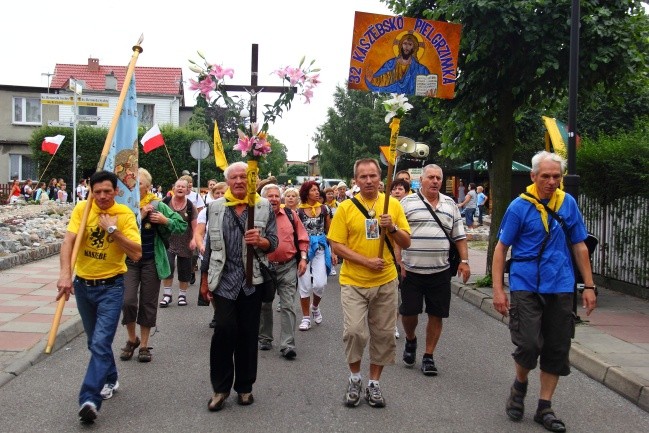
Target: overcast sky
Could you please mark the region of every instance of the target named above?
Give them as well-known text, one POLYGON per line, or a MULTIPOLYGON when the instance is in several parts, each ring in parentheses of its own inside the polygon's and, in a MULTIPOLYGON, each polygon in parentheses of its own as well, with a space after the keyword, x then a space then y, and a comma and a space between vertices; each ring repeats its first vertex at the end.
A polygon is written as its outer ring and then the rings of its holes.
MULTIPOLYGON (((185 80, 196 75, 188 69, 188 59, 200 60, 195 52, 200 49, 210 62, 233 68, 236 74, 229 84, 246 84, 250 82, 250 57, 252 43, 259 43, 259 85, 281 85, 281 81, 270 73, 274 70, 287 65, 296 66, 304 54, 321 68, 321 83, 316 89, 311 104, 305 105, 300 101, 270 128, 269 132, 287 146, 289 160, 304 160, 315 153, 315 146, 310 139, 318 126, 325 122, 327 108, 332 106, 335 86, 344 84, 348 74, 354 11, 389 14, 388 8, 377 0, 333 0, 318 2, 299 0, 244 0, 203 2, 166 2, 113 0, 106 2, 71 0, 60 2, 36 0, 16 2, 3 10, 3 23, 0 27, 0 56, 3 60, 0 70, 0 84, 9 85, 47 86, 47 77, 40 74, 52 72, 57 63, 86 64, 88 57, 98 58, 101 65, 127 65, 132 55, 132 47, 143 32, 143 51, 138 60, 137 66, 164 67, 182 67, 185 80)), ((185 88, 186 105, 194 105, 195 94, 185 88)), ((276 96, 259 96, 260 105, 274 102, 276 96)))

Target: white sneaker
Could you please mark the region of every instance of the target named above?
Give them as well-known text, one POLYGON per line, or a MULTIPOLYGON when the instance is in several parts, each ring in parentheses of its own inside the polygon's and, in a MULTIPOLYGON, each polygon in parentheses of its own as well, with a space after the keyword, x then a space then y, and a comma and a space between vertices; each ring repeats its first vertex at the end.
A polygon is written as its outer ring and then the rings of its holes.
POLYGON ((400 335, 399 330, 397 326, 395 326, 395 334, 394 334, 396 339, 399 339, 400 337, 400 335))
POLYGON ((299 330, 302 331, 306 331, 310 329, 311 327, 311 321, 309 317, 303 317, 303 318, 299 326, 299 330))
POLYGON ((319 325, 320 324, 322 323, 323 319, 322 315, 320 311, 319 307, 315 307, 311 306, 311 312, 313 316, 314 322, 319 325))
POLYGON ((115 384, 108 384, 110 383, 105 384, 103 388, 100 393, 101 397, 105 400, 112 398, 114 393, 118 391, 119 387, 119 383, 117 380, 115 384))
POLYGON ((333 266, 331 269, 330 275, 337 275, 336 269, 333 266))

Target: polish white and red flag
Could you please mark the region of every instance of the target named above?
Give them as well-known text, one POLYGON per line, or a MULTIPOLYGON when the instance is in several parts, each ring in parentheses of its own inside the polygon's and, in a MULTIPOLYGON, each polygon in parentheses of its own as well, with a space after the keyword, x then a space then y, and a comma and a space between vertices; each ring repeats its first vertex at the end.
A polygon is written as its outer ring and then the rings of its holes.
POLYGON ((45 137, 43 141, 41 146, 42 150, 52 155, 56 153, 58 149, 65 137, 64 135, 57 135, 53 137, 45 137))
POLYGON ((164 141, 159 128, 156 123, 150 130, 145 133, 141 140, 143 146, 143 150, 146 154, 157 148, 164 145, 164 141))

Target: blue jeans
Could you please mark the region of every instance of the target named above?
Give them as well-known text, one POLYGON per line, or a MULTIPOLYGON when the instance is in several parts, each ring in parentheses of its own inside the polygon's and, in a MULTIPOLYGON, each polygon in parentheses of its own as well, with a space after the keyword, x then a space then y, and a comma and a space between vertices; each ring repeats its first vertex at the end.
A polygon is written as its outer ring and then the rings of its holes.
POLYGON ((466 225, 469 227, 473 226, 474 222, 473 218, 476 210, 476 208, 465 208, 465 213, 466 225))
POLYGON ((99 410, 103 400, 100 393, 105 383, 116 383, 118 376, 116 365, 112 349, 112 345, 119 321, 124 295, 123 277, 118 277, 115 282, 109 285, 103 285, 91 287, 75 278, 74 283, 75 296, 78 310, 80 314, 87 337, 87 345, 91 355, 85 376, 80 389, 79 400, 80 405, 87 401, 93 402, 99 410))

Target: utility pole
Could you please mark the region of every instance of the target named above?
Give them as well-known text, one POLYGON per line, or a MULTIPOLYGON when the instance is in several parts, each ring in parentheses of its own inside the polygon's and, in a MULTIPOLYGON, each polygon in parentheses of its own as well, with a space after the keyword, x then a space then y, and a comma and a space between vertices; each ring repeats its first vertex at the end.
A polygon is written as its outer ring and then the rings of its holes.
POLYGON ((41 76, 47 76, 48 83, 47 86, 47 93, 49 93, 50 89, 50 77, 56 75, 53 73, 48 72, 46 73, 41 73, 41 76))

